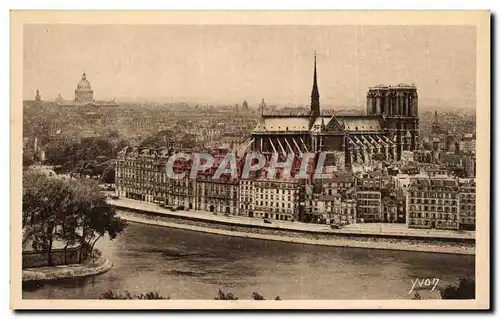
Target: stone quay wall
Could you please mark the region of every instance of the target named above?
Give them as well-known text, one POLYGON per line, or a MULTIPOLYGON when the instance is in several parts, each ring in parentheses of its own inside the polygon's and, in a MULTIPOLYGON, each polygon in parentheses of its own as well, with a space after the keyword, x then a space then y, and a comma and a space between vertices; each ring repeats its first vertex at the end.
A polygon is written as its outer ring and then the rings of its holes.
MULTIPOLYGON (((52 255, 53 266, 69 264, 74 264, 78 263, 78 260, 80 249, 79 247, 73 247, 65 249, 52 249, 52 255)), ((48 251, 22 251, 22 268, 29 268, 44 267, 48 266, 48 251)))
POLYGON ((189 226, 200 227, 207 229, 214 229, 244 234, 245 233, 254 234, 258 236, 275 236, 285 238, 294 238, 305 243, 314 243, 318 241, 325 241, 336 242, 340 246, 383 248, 401 250, 411 250, 440 253, 474 254, 475 246, 474 241, 438 238, 377 236, 353 234, 351 235, 330 233, 310 232, 285 229, 278 230, 278 229, 241 225, 228 224, 203 220, 186 218, 177 216, 167 216, 163 214, 142 211, 134 209, 118 208, 119 216, 127 220, 129 216, 131 221, 149 220, 151 224, 158 222, 162 222, 189 226))

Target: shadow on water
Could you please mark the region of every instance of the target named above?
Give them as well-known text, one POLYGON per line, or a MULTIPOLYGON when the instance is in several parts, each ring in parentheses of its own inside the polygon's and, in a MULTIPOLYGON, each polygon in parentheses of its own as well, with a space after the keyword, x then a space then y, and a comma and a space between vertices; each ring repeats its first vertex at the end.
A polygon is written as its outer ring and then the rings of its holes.
POLYGON ((23 282, 22 285, 22 290, 28 292, 34 292, 44 287, 44 283, 43 282, 35 281, 32 281, 28 282, 23 282))
POLYGON ((165 249, 151 248, 149 249, 141 249, 141 252, 150 253, 160 253, 162 257, 180 258, 201 257, 205 257, 209 255, 202 253, 196 253, 182 252, 177 250, 169 249, 165 249))
POLYGON ((22 290, 28 292, 34 292, 41 289, 45 288, 47 286, 57 286, 61 288, 77 288, 86 286, 86 285, 95 281, 95 277, 100 275, 95 276, 79 277, 62 279, 56 280, 51 280, 50 282, 44 281, 38 281, 22 282, 22 290))
POLYGON ((185 271, 181 270, 169 270, 164 272, 163 273, 163 274, 170 275, 184 276, 193 277, 202 277, 207 275, 206 272, 185 271))

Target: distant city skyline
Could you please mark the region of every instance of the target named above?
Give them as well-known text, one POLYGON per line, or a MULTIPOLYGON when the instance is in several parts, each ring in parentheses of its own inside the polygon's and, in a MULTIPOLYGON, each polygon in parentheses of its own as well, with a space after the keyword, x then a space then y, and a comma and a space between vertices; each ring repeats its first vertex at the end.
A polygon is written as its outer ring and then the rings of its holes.
POLYGON ((295 106, 309 104, 312 84, 313 56, 316 51, 318 62, 318 82, 321 105, 325 107, 365 107, 368 88, 380 84, 395 85, 402 83, 417 85, 422 109, 429 107, 475 107, 476 71, 476 29, 470 26, 255 26, 135 25, 24 25, 24 70, 23 97, 28 100, 33 99, 38 88, 43 100, 54 100, 60 93, 65 100, 73 100, 76 86, 84 71, 93 87, 95 99, 126 101, 174 102, 178 101, 213 104, 241 104, 245 100, 255 108, 263 97, 268 104, 295 106))

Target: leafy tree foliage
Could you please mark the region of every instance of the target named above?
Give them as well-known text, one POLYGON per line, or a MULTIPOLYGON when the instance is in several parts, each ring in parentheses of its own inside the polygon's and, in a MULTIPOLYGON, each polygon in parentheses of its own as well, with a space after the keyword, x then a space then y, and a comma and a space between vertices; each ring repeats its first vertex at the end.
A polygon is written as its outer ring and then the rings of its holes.
POLYGON ((118 300, 163 300, 170 299, 170 297, 166 297, 162 296, 157 292, 149 292, 145 294, 133 295, 128 291, 127 291, 123 294, 114 293, 113 291, 109 290, 104 293, 103 293, 99 299, 118 300))
POLYGON ((187 133, 178 132, 176 133, 170 130, 163 130, 155 134, 148 136, 141 141, 138 146, 139 147, 155 148, 162 147, 174 147, 184 149, 188 149, 197 146, 196 138, 193 134, 187 133))
POLYGON ((441 298, 444 299, 475 299, 475 279, 466 278, 462 277, 457 284, 453 284, 446 287, 440 290, 441 298))
MULTIPOLYGON (((122 294, 111 291, 113 290, 109 290, 104 292, 99 299, 118 300, 160 300, 171 299, 171 297, 166 297, 162 296, 157 292, 152 292, 137 294, 132 294, 128 291, 126 291, 122 294)), ((230 292, 226 293, 219 289, 217 298, 216 296, 214 300, 239 300, 239 298, 235 296, 230 292)), ((257 292, 252 293, 252 300, 266 300, 263 296, 257 292)), ((282 300, 278 295, 274 300, 282 300)))
POLYGON ((100 181, 104 183, 110 184, 114 184, 115 182, 115 166, 114 165, 106 167, 101 175, 101 177, 100 181))
POLYGON ((423 297, 417 292, 415 292, 411 299, 414 300, 423 300, 423 297))
POLYGON ((23 151, 23 167, 27 167, 33 164, 34 164, 33 155, 32 153, 29 153, 25 151, 23 151))
POLYGON ((155 134, 148 136, 141 141, 138 146, 141 147, 153 148, 164 147, 168 147, 172 145, 175 134, 173 131, 167 130, 164 130, 160 131, 155 134))
POLYGON ((77 158, 83 160, 94 160, 98 158, 103 156, 107 158, 113 157, 113 152, 114 152, 112 143, 108 139, 100 137, 88 137, 90 138, 85 138, 81 140, 78 146, 77 153, 77 158))
POLYGON ((63 139, 59 139, 53 141, 46 145, 46 160, 47 164, 68 166, 69 163, 72 167, 77 160, 77 156, 76 155, 78 151, 78 142, 70 140, 63 139))
POLYGON ((52 258, 51 254, 53 242, 56 237, 56 232, 59 220, 64 219, 65 209, 69 204, 71 195, 67 181, 49 177, 39 172, 26 172, 23 181, 23 213, 22 224, 25 231, 25 241, 31 240, 33 250, 47 251, 47 256, 48 264, 52 266, 52 258))
POLYGON ((257 292, 253 292, 252 297, 253 300, 265 300, 264 296, 260 294, 257 292))
MULTIPOLYGON (((225 292, 220 289, 219 288, 218 295, 213 299, 218 300, 239 300, 239 298, 230 292, 225 293, 225 292)), ((266 300, 264 296, 257 292, 253 292, 251 298, 251 299, 256 300, 266 300)), ((276 300, 280 300, 282 299, 278 296, 274 299, 276 300)))
POLYGON ((57 176, 49 176, 40 172, 27 170, 23 175, 23 205, 22 224, 24 231, 23 244, 31 242, 33 250, 46 251, 48 264, 52 266, 52 246, 54 241, 58 240, 64 243, 66 247, 78 243, 82 247, 79 258, 81 263, 86 253, 91 253, 95 244, 100 238, 107 236, 112 240, 126 227, 125 221, 115 216, 114 208, 107 203, 105 195, 100 191, 96 182, 88 180, 63 179, 57 176))
MULTIPOLYGON (((115 163, 113 159, 121 149, 129 144, 121 139, 113 139, 109 137, 90 137, 84 138, 79 141, 61 138, 57 139, 46 145, 46 163, 53 165, 61 165, 65 171, 77 173, 84 175, 100 177, 107 170, 114 168, 115 163)), ((115 135, 110 133, 111 137, 115 135)))
POLYGON ((240 299, 231 293, 230 292, 226 293, 219 289, 218 294, 214 299, 217 300, 238 300, 240 299))

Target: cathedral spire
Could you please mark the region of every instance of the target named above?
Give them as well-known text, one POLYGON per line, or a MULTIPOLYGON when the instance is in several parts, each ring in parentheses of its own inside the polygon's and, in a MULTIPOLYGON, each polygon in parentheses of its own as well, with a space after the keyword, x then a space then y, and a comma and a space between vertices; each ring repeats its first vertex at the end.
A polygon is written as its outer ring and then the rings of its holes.
POLYGON ((314 72, 313 87, 317 89, 317 63, 316 52, 314 55, 314 72))
POLYGON ((314 65, 313 82, 313 86, 311 96, 311 115, 315 116, 319 116, 320 112, 319 92, 317 82, 317 77, 316 56, 316 52, 314 55, 314 65))

